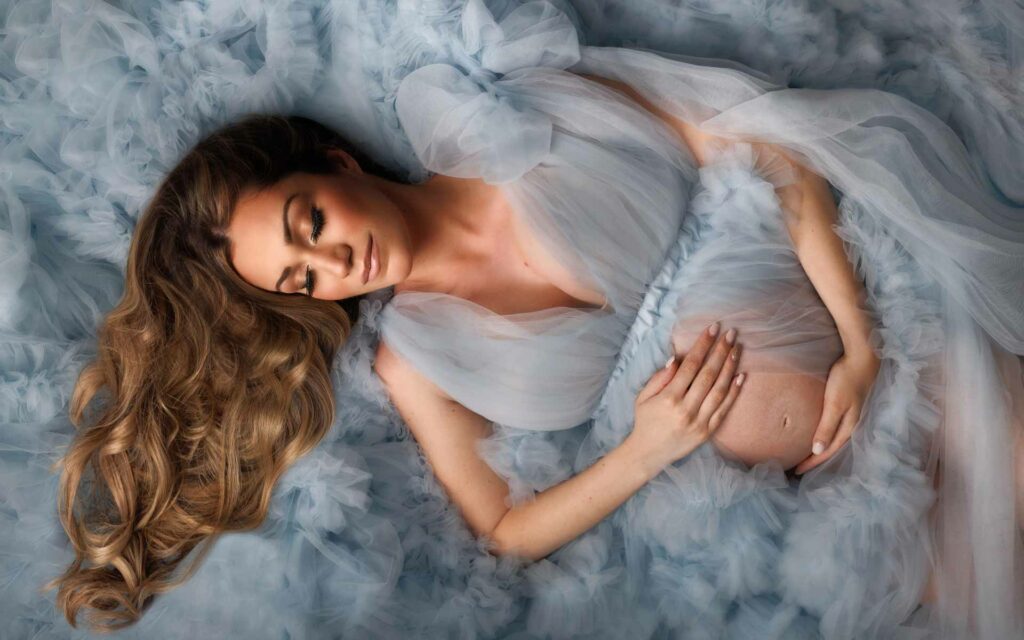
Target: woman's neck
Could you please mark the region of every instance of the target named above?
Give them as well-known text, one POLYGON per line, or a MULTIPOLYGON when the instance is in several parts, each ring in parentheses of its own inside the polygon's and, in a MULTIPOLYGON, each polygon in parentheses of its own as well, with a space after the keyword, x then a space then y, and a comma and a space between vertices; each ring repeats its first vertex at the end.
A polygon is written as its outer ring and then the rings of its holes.
POLYGON ((510 246, 508 234, 503 232, 511 214, 499 187, 479 179, 467 179, 436 174, 424 182, 412 185, 390 182, 381 185, 386 194, 394 200, 404 214, 411 244, 411 271, 405 280, 395 285, 395 291, 436 291, 465 297, 485 283, 478 281, 491 271, 489 267, 515 249, 510 246))

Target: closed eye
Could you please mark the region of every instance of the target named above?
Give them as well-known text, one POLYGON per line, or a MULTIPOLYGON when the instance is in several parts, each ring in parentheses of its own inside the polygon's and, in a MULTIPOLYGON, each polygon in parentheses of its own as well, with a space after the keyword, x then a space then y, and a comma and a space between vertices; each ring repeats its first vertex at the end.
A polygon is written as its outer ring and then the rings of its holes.
MULTIPOLYGON (((310 239, 314 244, 321 235, 324 223, 324 217, 321 211, 316 206, 311 206, 311 212, 312 230, 310 239)), ((312 297, 315 280, 314 275, 307 265, 305 287, 309 296, 312 297)))
POLYGON ((311 216, 312 226, 311 241, 315 242, 319 237, 322 231, 324 220, 321 210, 313 206, 311 209, 311 216))
POLYGON ((307 264, 305 287, 309 296, 312 296, 314 283, 314 277, 307 264))

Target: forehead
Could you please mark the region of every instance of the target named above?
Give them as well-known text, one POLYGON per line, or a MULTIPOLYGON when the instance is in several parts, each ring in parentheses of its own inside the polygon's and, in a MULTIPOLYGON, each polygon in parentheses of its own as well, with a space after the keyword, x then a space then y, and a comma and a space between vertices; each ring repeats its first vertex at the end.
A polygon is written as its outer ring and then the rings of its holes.
MULTIPOLYGON (((230 238, 230 258, 234 267, 243 278, 259 287, 272 290, 282 269, 285 250, 282 219, 283 206, 287 198, 298 191, 298 183, 292 176, 262 189, 250 188, 241 192, 232 212, 227 232, 230 238)), ((296 213, 296 204, 301 198, 292 198, 289 208, 290 217, 296 213)))
POLYGON ((273 184, 260 187, 254 186, 245 187, 240 191, 235 203, 230 219, 230 226, 234 224, 236 219, 241 222, 248 222, 250 218, 272 213, 272 209, 276 203, 278 208, 277 212, 279 217, 281 212, 280 207, 286 197, 296 190, 302 187, 302 176, 294 173, 281 178, 273 184))
POLYGON ((280 224, 281 207, 285 198, 289 195, 290 190, 285 188, 286 184, 284 180, 269 186, 261 188, 250 187, 243 190, 239 195, 230 216, 229 228, 240 228, 251 224, 268 221, 266 219, 272 218, 276 208, 277 220, 280 224))

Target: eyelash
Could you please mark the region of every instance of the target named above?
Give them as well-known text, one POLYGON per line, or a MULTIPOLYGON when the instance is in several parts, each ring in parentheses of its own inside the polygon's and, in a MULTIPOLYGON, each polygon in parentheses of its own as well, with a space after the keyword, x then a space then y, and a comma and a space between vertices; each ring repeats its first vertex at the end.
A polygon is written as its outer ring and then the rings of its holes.
MULTIPOLYGON (((312 230, 311 237, 311 241, 314 242, 318 239, 322 231, 324 220, 321 210, 314 206, 311 209, 312 230)), ((314 282, 314 278, 307 264, 305 287, 309 296, 312 296, 314 282)))

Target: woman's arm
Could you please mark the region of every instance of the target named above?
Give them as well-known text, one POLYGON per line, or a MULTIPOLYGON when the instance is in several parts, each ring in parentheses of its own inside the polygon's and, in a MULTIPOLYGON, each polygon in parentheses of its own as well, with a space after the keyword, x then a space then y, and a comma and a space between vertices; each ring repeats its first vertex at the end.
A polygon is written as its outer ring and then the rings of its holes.
MULTIPOLYGON (((832 316, 847 354, 872 351, 869 341, 872 323, 864 310, 866 306, 866 293, 847 256, 842 241, 832 227, 838 223, 838 210, 827 180, 787 155, 782 154, 801 175, 801 180, 778 191, 793 187, 798 191, 799 204, 791 209, 792 216, 787 216, 786 221, 797 256, 809 279, 832 316)), ((779 149, 768 145, 773 152, 780 153, 779 149)), ((780 195, 785 207, 786 198, 780 195)))
MULTIPOLYGON (((833 318, 845 352, 830 368, 824 392, 822 413, 814 434, 811 455, 795 468, 797 474, 805 473, 828 459, 849 440, 860 418, 861 411, 880 368, 880 361, 870 341, 872 323, 865 311, 865 292, 850 263, 841 240, 833 229, 839 215, 827 180, 796 160, 782 147, 766 143, 738 140, 750 145, 760 155, 769 158, 776 153, 796 171, 800 179, 775 190, 784 212, 784 218, 797 256, 811 283, 833 318)), ((729 146, 733 141, 710 134, 656 107, 626 83, 601 77, 582 74, 588 79, 617 89, 660 118, 673 129, 688 146, 698 165, 704 165, 709 146, 729 146)))
POLYGON ((509 510, 490 534, 500 554, 510 553, 532 560, 540 559, 592 528, 611 513, 660 472, 632 447, 633 440, 627 438, 585 470, 560 483, 537 494, 530 500, 520 504, 509 510))
MULTIPOLYGON (((773 144, 743 141, 761 154, 778 154, 799 173, 800 181, 776 190, 782 204, 791 214, 785 219, 799 260, 813 286, 834 319, 846 353, 871 352, 869 341, 871 322, 863 311, 865 292, 848 259, 841 240, 831 228, 837 222, 838 212, 827 180, 794 159, 786 150, 773 144)), ((619 90, 659 117, 675 130, 690 149, 699 167, 705 164, 707 152, 711 145, 728 145, 732 141, 704 132, 698 127, 675 117, 654 105, 624 82, 587 74, 578 74, 588 79, 619 90)))
POLYGON ((455 401, 386 347, 381 340, 373 367, 386 386, 391 399, 425 454, 439 481, 476 535, 487 535, 495 544, 492 554, 512 553, 532 561, 543 557, 587 531, 613 511, 660 471, 649 456, 642 455, 629 438, 581 473, 536 495, 533 500, 510 509, 507 505, 508 486, 475 452, 478 441, 490 434, 490 422, 455 401))

